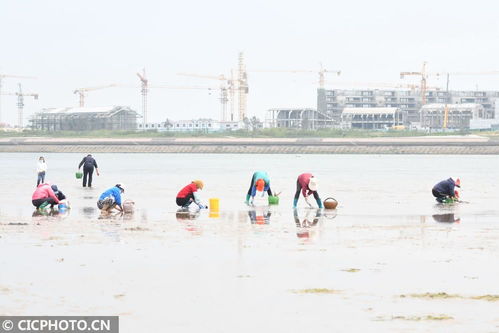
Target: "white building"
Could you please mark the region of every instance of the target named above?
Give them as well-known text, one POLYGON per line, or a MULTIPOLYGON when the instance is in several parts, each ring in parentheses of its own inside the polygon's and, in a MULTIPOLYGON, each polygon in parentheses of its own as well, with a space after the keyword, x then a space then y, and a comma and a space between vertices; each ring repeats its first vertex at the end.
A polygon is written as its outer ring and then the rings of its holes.
POLYGON ((244 128, 242 124, 238 122, 221 122, 216 120, 210 119, 194 119, 192 120, 188 120, 168 121, 156 123, 146 123, 144 126, 141 122, 137 127, 137 130, 142 131, 142 130, 149 131, 156 131, 163 132, 167 131, 176 132, 207 132, 230 131, 244 128))
POLYGON ((267 110, 265 122, 265 127, 270 128, 285 128, 308 129, 314 129, 332 127, 333 125, 333 118, 323 114, 312 108, 275 108, 267 110))
POLYGON ((396 126, 402 126, 406 120, 406 113, 395 107, 389 107, 359 108, 353 107, 355 108, 344 108, 341 114, 341 122, 342 128, 351 129, 349 128, 360 129, 387 129, 396 126))

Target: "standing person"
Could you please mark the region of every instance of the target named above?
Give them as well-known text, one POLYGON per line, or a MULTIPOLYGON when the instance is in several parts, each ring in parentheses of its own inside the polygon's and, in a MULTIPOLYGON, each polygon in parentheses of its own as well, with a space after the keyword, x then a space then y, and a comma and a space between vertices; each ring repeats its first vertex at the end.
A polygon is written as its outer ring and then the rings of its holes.
POLYGON ((37 186, 45 182, 45 176, 47 169, 47 165, 43 156, 40 156, 38 161, 37 164, 37 186))
POLYGON ((297 182, 297 186, 294 199, 293 208, 296 208, 301 191, 304 197, 307 204, 311 207, 313 207, 308 200, 308 197, 313 194, 319 208, 323 208, 323 205, 317 191, 318 187, 318 179, 310 173, 303 173, 298 177, 297 182))
POLYGON ((123 183, 118 183, 113 187, 107 190, 101 194, 97 202, 97 207, 103 212, 111 212, 112 209, 116 209, 121 212, 123 212, 122 199, 121 195, 125 192, 125 187, 123 183))
MULTIPOLYGON (((270 188, 270 179, 267 172, 262 171, 258 171, 253 174, 248 192, 247 193, 245 204, 252 205, 257 191, 264 192, 266 191, 269 196, 272 196, 272 192, 270 188)), ((264 194, 262 192, 262 197, 264 194)))
POLYGON ((52 208, 55 204, 59 204, 59 200, 49 184, 43 183, 38 185, 32 196, 32 204, 37 208, 44 207, 50 204, 52 208))
POLYGON ((459 199, 459 195, 457 191, 455 191, 455 187, 460 188, 461 184, 459 177, 455 181, 451 178, 437 183, 432 189, 432 193, 433 195, 439 203, 443 203, 448 198, 457 200, 459 199))
POLYGON ((194 180, 188 185, 181 189, 178 193, 176 197, 176 204, 184 208, 188 208, 193 202, 198 205, 199 209, 207 209, 208 207, 203 204, 200 199, 199 195, 198 190, 202 190, 205 184, 200 180, 194 180))
POLYGON ((78 167, 78 171, 83 165, 83 187, 87 187, 87 177, 88 179, 88 187, 92 187, 92 179, 94 168, 95 168, 97 176, 99 176, 99 172, 97 164, 95 160, 90 153, 87 156, 83 158, 78 167))

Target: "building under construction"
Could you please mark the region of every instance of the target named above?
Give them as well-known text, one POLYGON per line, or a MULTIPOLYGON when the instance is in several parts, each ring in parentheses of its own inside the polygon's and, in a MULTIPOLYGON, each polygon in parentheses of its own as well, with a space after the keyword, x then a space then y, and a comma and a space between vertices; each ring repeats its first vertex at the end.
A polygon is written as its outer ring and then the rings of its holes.
MULTIPOLYGON (((395 107, 407 113, 406 125, 420 122, 420 111, 423 106, 422 100, 421 91, 417 89, 402 89, 334 89, 333 90, 323 89, 318 89, 318 111, 330 115, 334 120, 336 124, 340 124, 343 109, 348 108, 365 108, 388 107, 395 107)), ((476 103, 482 105, 484 109, 484 119, 493 119, 496 111, 496 101, 499 101, 499 91, 450 91, 428 90, 426 93, 426 103, 437 103, 460 104, 476 103)))
POLYGON ((307 130, 332 127, 333 125, 333 119, 325 114, 321 113, 316 110, 309 108, 277 108, 275 109, 271 109, 267 111, 267 115, 265 121, 265 126, 272 128, 288 128, 307 129, 307 130))
POLYGON ((129 130, 134 131, 137 127, 137 119, 139 116, 137 112, 125 106, 112 106, 108 107, 87 107, 65 108, 55 108, 45 109, 34 114, 30 121, 32 130, 55 131, 82 131, 105 130, 129 130))
POLYGON ((471 120, 485 119, 486 112, 484 108, 481 104, 471 103, 465 104, 427 104, 421 108, 421 127, 431 129, 440 129, 444 128, 451 129, 469 129, 471 120))
POLYGON ((405 121, 405 113, 399 109, 394 107, 386 107, 384 108, 345 108, 342 113, 342 128, 349 129, 388 129, 403 125, 405 121))

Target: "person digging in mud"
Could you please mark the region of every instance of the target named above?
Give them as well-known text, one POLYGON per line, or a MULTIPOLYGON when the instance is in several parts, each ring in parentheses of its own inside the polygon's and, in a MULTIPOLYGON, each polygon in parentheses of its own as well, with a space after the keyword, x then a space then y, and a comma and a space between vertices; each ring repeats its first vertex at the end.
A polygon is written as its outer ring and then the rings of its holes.
POLYGON ((52 209, 56 204, 59 204, 59 200, 52 188, 50 184, 46 183, 41 183, 43 184, 38 185, 32 196, 32 203, 37 209, 41 208, 42 209, 48 205, 50 205, 52 209))
POLYGON ((201 202, 199 195, 198 190, 202 190, 205 184, 200 180, 194 180, 188 185, 187 185, 179 191, 176 197, 176 204, 186 210, 192 203, 198 204, 199 209, 207 209, 208 207, 201 202))
POLYGON ((103 213, 110 213, 114 209, 118 210, 119 212, 123 212, 122 199, 122 195, 125 191, 123 183, 119 183, 102 193, 97 202, 97 206, 101 211, 103 213))
POLYGON ((270 179, 267 172, 262 171, 258 171, 253 174, 248 192, 246 198, 245 203, 248 205, 252 205, 257 192, 262 192, 262 198, 265 191, 270 196, 272 196, 272 192, 270 188, 270 179))
POLYGON ((437 183, 432 189, 432 193, 438 203, 444 203, 447 199, 451 199, 455 201, 459 201, 459 193, 455 189, 455 187, 461 188, 461 183, 459 177, 455 181, 451 178, 437 183))
POLYGON ((297 181, 297 185, 293 204, 293 208, 296 208, 301 191, 306 202, 311 209, 313 205, 309 202, 308 197, 313 194, 319 209, 324 207, 317 191, 318 187, 318 179, 310 173, 303 173, 298 177, 297 181))

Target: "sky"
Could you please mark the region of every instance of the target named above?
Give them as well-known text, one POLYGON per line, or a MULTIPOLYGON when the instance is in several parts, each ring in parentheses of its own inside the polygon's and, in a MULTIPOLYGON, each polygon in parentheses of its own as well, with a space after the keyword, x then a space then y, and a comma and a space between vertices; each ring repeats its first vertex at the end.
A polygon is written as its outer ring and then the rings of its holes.
MULTIPOLYGON (((429 72, 474 72, 499 70, 499 2, 493 1, 363 1, 217 0, 151 1, 115 1, 91 0, 77 2, 57 0, 33 1, 0 0, 0 74, 35 76, 36 79, 3 79, 2 92, 15 92, 20 81, 25 92, 37 92, 41 97, 37 100, 25 97, 25 119, 42 108, 78 106, 78 96, 73 93, 76 88, 97 86, 115 83, 131 86, 110 88, 89 92, 86 99, 86 106, 127 105, 138 111, 141 107, 140 83, 136 73, 145 68, 151 85, 211 86, 213 90, 186 90, 152 89, 148 98, 149 121, 162 121, 166 119, 218 118, 220 114, 219 81, 176 75, 182 72, 206 75, 229 75, 231 67, 236 69, 239 51, 244 53, 249 82, 248 115, 264 119, 267 109, 279 107, 316 107, 317 73, 264 73, 251 70, 318 70, 321 64, 328 70, 341 70, 341 76, 327 75, 328 87, 345 86, 351 82, 417 83, 416 76, 400 80, 400 71, 419 71, 425 60, 429 72)), ((450 89, 480 89, 499 90, 499 75, 451 76, 450 89)), ((16 96, 1 96, 2 121, 14 124, 17 120, 16 96)), ((429 86, 445 87, 445 79, 430 79, 429 86)))

